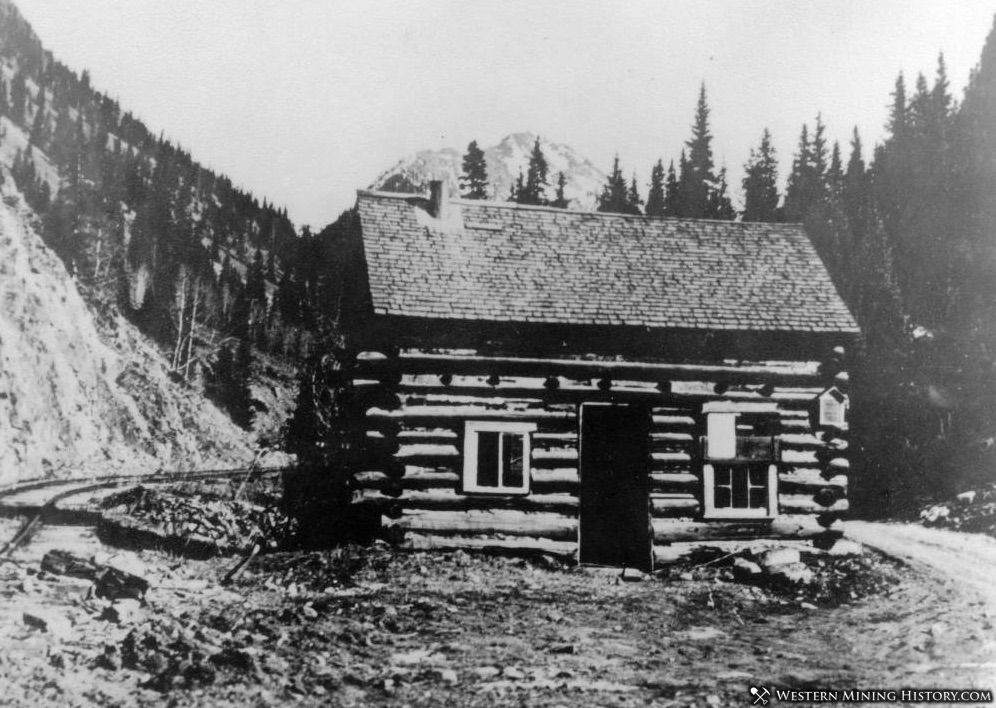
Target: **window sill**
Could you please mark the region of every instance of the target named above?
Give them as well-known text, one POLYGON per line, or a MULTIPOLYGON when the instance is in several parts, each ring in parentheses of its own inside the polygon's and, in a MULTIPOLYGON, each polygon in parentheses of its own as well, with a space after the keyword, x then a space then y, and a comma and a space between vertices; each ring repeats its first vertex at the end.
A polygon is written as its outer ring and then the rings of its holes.
POLYGON ((530 489, 515 489, 493 488, 463 488, 459 492, 466 496, 471 496, 494 497, 498 496, 505 497, 524 497, 530 494, 530 489))
POLYGON ((771 521, 775 519, 777 515, 771 513, 766 509, 752 510, 733 509, 729 510, 714 510, 703 513, 702 520, 733 520, 756 521, 771 521))

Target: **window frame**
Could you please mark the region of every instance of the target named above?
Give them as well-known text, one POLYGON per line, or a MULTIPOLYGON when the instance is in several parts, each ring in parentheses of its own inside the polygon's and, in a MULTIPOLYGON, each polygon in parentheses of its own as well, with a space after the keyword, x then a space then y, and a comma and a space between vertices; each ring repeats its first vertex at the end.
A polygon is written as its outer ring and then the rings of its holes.
MULTIPOLYGON (((778 515, 778 464, 777 455, 768 464, 766 474, 766 484, 765 507, 729 507, 719 508, 715 507, 716 477, 716 467, 732 468, 730 480, 737 469, 743 469, 748 476, 748 489, 750 485, 748 466, 762 464, 763 461, 737 458, 738 437, 737 432, 737 421, 739 414, 733 411, 718 410, 706 412, 706 427, 707 431, 728 435, 732 426, 733 441, 733 456, 727 456, 730 440, 721 441, 721 444, 710 446, 710 439, 708 433, 705 439, 704 454, 702 469, 702 519, 753 520, 772 520, 778 515), (721 452, 721 456, 711 456, 711 448, 721 452), (712 416, 717 417, 714 425, 712 416), (732 422, 727 418, 733 416, 732 422)), ((748 503, 751 496, 748 491, 748 503)))
POLYGON ((514 496, 524 496, 530 494, 531 464, 531 434, 537 430, 536 423, 524 422, 490 421, 466 421, 464 435, 463 458, 462 491, 467 494, 514 496), (477 483, 478 475, 478 437, 479 433, 499 433, 498 472, 499 486, 482 486, 477 483), (504 471, 501 467, 502 460, 501 447, 504 434, 520 435, 522 439, 523 472, 521 486, 507 486, 503 484, 504 471))
MULTIPOLYGON (((715 508, 715 466, 709 463, 703 464, 703 518, 710 519, 772 519, 777 516, 778 508, 778 464, 773 462, 768 464, 767 475, 767 491, 765 507, 730 508, 715 508)), ((727 461, 716 461, 724 467, 745 468, 752 463, 731 463, 727 461)))

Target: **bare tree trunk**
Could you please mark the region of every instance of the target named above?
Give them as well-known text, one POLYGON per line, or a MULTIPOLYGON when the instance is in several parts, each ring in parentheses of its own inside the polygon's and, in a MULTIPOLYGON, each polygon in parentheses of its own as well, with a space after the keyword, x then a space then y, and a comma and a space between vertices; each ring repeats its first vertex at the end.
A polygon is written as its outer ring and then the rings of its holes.
POLYGON ((97 234, 95 262, 93 274, 93 279, 95 283, 99 276, 101 261, 102 234, 100 229, 98 228, 97 234))
POLYGON ((190 320, 186 359, 184 363, 184 380, 189 382, 190 374, 190 366, 193 356, 194 329, 196 322, 197 311, 200 298, 199 280, 195 282, 194 289, 192 307, 190 320))
POLYGON ((184 315, 186 307, 186 277, 183 273, 179 282, 180 290, 180 303, 178 309, 178 317, 179 321, 176 342, 172 359, 171 367, 173 371, 177 370, 179 366, 180 353, 183 345, 184 315))

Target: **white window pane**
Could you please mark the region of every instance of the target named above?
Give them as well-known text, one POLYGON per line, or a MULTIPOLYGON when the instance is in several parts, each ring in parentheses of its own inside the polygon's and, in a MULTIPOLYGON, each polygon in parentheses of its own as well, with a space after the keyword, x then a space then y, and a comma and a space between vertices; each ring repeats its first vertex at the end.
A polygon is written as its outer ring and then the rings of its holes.
POLYGON ((707 454, 710 459, 733 459, 736 455, 736 413, 712 413, 707 415, 707 454))

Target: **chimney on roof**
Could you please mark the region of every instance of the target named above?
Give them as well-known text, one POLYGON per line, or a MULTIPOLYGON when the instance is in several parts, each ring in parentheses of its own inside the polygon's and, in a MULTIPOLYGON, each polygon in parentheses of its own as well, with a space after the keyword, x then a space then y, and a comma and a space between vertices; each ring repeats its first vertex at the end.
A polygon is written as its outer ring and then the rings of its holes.
POLYGON ((445 186, 443 180, 435 179, 429 182, 430 189, 429 206, 429 214, 438 219, 443 220, 447 217, 448 199, 445 193, 445 186))

